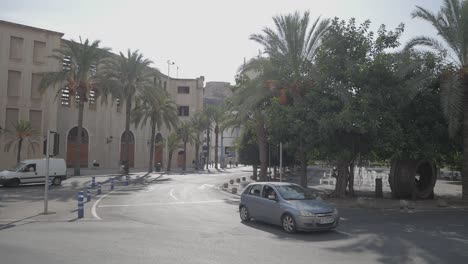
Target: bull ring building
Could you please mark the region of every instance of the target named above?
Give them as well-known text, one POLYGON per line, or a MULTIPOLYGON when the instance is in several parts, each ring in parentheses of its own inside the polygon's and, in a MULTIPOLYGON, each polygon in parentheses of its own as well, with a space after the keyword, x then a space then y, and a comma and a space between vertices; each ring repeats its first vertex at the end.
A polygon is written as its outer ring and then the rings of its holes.
MULTIPOLYGON (((57 131, 60 136, 59 158, 65 158, 68 167, 72 167, 76 159, 80 160, 81 167, 91 167, 94 159, 104 168, 119 168, 123 155, 125 123, 125 106, 118 101, 101 104, 100 100, 90 93, 84 111, 81 157, 76 157, 77 124, 78 112, 76 98, 70 96, 66 88, 55 87, 40 95, 38 88, 41 78, 41 73, 61 70, 62 63, 49 57, 55 49, 60 48, 66 40, 62 39, 63 33, 33 27, 0 20, 0 125, 2 133, 0 135, 0 170, 13 167, 16 163, 17 149, 14 144, 9 151, 5 151, 5 147, 13 138, 7 131, 14 131, 14 126, 20 121, 30 121, 33 129, 36 133, 23 143, 21 151, 21 160, 42 157, 42 143, 48 130, 57 131)), ((171 78, 160 73, 163 84, 178 107, 180 122, 188 121, 195 112, 203 109, 204 77, 188 79, 171 78)), ((131 124, 129 138, 130 150, 129 161, 130 167, 148 168, 151 133, 149 125, 141 127, 131 124)), ((164 144, 156 144, 155 149, 154 162, 163 164, 165 169, 167 160, 164 144)), ((171 168, 180 168, 183 164, 183 148, 174 151, 171 168)), ((194 146, 188 145, 186 162, 187 168, 191 167, 192 160, 196 160, 194 146)), ((161 142, 172 132, 163 127, 156 135, 155 142, 161 142)))

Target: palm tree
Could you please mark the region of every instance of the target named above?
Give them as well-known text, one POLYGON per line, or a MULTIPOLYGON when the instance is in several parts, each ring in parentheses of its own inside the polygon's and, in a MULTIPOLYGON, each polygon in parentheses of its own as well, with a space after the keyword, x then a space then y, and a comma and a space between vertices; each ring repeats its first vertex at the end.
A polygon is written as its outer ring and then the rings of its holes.
MULTIPOLYGON (((305 12, 302 16, 298 11, 293 14, 283 15, 273 17, 275 28, 265 28, 261 34, 254 34, 249 38, 262 45, 266 54, 277 72, 276 76, 268 81, 270 89, 275 89, 275 85, 271 85, 278 81, 285 87, 289 88, 293 94, 294 104, 303 109, 303 103, 302 90, 310 86, 308 76, 312 71, 313 61, 324 34, 327 30, 330 23, 329 19, 325 19, 317 18, 310 27, 310 21, 309 12, 305 12)), ((301 185, 307 186, 307 159, 305 145, 301 138, 298 151, 301 168, 301 185)))
POLYGON ((196 112, 191 118, 191 125, 193 129, 194 133, 195 152, 196 160, 196 169, 198 169, 198 165, 200 164, 199 155, 199 150, 201 143, 202 145, 201 137, 207 126, 207 119, 203 114, 203 112, 196 112))
POLYGON ((184 172, 186 169, 187 143, 191 143, 195 141, 196 140, 194 131, 192 126, 190 122, 186 121, 186 122, 181 123, 177 129, 178 137, 182 140, 184 152, 183 167, 184 172))
POLYGON ((468 1, 450 0, 444 0, 442 7, 436 15, 430 11, 419 6, 416 6, 416 10, 412 13, 412 17, 421 19, 430 23, 436 30, 442 42, 434 38, 425 36, 419 36, 412 39, 407 43, 407 48, 411 48, 417 46, 423 46, 428 47, 445 54, 447 48, 449 51, 449 55, 456 66, 457 70, 448 72, 442 76, 441 91, 441 99, 443 111, 448 121, 449 131, 453 137, 459 130, 461 122, 463 126, 463 139, 462 186, 463 199, 468 199, 468 100, 468 88, 467 84, 468 78, 468 23, 468 1), (455 57, 450 56, 455 54, 455 57))
POLYGON ((166 140, 167 140, 168 152, 168 162, 166 171, 169 172, 171 169, 171 164, 173 153, 176 149, 181 147, 180 144, 180 139, 178 134, 176 133, 171 133, 166 140))
POLYGON ((223 121, 225 117, 225 112, 223 108, 223 107, 215 105, 209 105, 206 110, 211 118, 211 120, 214 124, 215 140, 215 168, 218 169, 219 156, 218 145, 219 147, 218 141, 219 143, 219 135, 220 131, 222 134, 222 129, 221 124, 223 121))
MULTIPOLYGON (((62 48, 54 50, 54 54, 51 57, 59 61, 63 66, 60 72, 48 72, 44 74, 39 86, 40 93, 44 93, 47 88, 59 85, 60 89, 58 90, 56 99, 61 92, 65 84, 69 90, 69 96, 76 97, 78 105, 78 114, 77 135, 82 135, 84 102, 87 102, 87 97, 90 90, 97 88, 95 74, 100 65, 101 59, 108 55, 108 48, 99 48, 100 41, 91 42, 87 39, 83 42, 80 37, 80 42, 70 41, 65 41, 62 48)), ((77 140, 76 157, 74 171, 74 175, 80 175, 80 164, 82 137, 78 136, 77 140)))
POLYGON ((16 146, 17 152, 17 163, 21 162, 21 153, 23 145, 23 142, 26 142, 29 150, 30 147, 34 153, 35 151, 35 146, 38 146, 38 143, 30 140, 31 136, 33 136, 38 133, 33 130, 32 126, 30 122, 21 120, 16 124, 14 126, 14 131, 5 130, 7 135, 10 135, 10 139, 8 139, 6 145, 5 143, 4 151, 10 151, 12 146, 16 146))
POLYGON ((111 94, 113 98, 117 98, 125 102, 126 115, 125 120, 125 131, 124 136, 126 134, 123 159, 125 173, 129 174, 129 151, 130 119, 131 114, 132 100, 143 87, 152 85, 152 81, 153 73, 149 70, 149 66, 152 62, 150 59, 145 59, 141 53, 137 50, 132 52, 128 50, 126 55, 121 52, 119 56, 104 61, 102 69, 102 74, 100 77, 102 84, 106 89, 107 93, 111 94))
POLYGON ((141 128, 149 122, 151 126, 150 154, 148 172, 153 172, 154 143, 155 144, 156 127, 159 131, 163 125, 170 131, 178 124, 177 107, 166 91, 161 87, 160 82, 155 81, 153 86, 145 87, 137 97, 137 103, 132 112, 132 119, 135 124, 136 125, 140 124, 141 128))

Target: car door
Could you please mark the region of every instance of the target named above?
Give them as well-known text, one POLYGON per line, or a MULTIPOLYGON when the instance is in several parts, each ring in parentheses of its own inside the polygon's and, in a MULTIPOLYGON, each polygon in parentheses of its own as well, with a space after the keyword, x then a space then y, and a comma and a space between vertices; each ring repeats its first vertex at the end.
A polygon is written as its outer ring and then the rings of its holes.
POLYGON ((263 218, 259 211, 260 206, 259 205, 261 197, 261 191, 264 185, 260 184, 255 184, 250 190, 248 196, 246 205, 248 210, 251 217, 257 220, 262 220, 263 218))
POLYGON ((35 163, 31 163, 29 164, 28 164, 19 172, 21 183, 32 183, 39 182, 40 180, 38 177, 36 169, 36 165, 35 163))
POLYGON ((279 220, 281 216, 281 211, 280 204, 278 198, 277 191, 270 185, 264 185, 262 192, 262 196, 260 204, 259 212, 264 216, 264 221, 274 224, 278 224, 280 222, 279 220), (268 197, 273 191, 276 195, 276 199, 274 200, 268 198, 268 197))

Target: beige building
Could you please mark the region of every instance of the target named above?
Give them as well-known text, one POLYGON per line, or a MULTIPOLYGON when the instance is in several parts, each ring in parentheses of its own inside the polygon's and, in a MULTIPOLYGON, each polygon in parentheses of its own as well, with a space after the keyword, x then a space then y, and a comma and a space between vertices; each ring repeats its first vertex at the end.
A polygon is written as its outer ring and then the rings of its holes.
MULTIPOLYGON (((68 90, 50 89, 42 96, 37 90, 40 79, 40 73, 60 70, 62 64, 48 57, 54 49, 59 48, 62 42, 62 33, 21 25, 0 20, 0 125, 3 129, 14 130, 13 126, 20 120, 29 120, 37 134, 31 137, 32 144, 28 143, 23 146, 21 158, 42 157, 42 142, 48 129, 59 132, 60 138, 59 157, 66 159, 68 167, 72 165, 75 159, 75 141, 77 136, 76 129, 78 114, 75 98, 69 96, 68 90), (35 146, 35 152, 31 149, 30 145, 35 146)), ((117 101, 104 104, 94 98, 93 94, 89 94, 89 100, 85 105, 83 126, 84 130, 81 160, 81 167, 91 167, 95 159, 101 167, 110 168, 119 168, 121 158, 122 142, 125 124, 125 107, 117 101)), ((188 79, 177 79, 161 74, 164 85, 179 108, 179 116, 181 121, 187 120, 197 111, 203 109, 203 94, 204 78, 188 79)), ((131 125, 130 146, 130 166, 140 168, 147 167, 149 159, 149 149, 151 137, 150 128, 146 126, 142 128, 131 125)), ((16 147, 7 152, 3 148, 12 138, 11 133, 3 133, 0 137, 0 169, 12 167, 16 162, 16 147)), ((161 163, 165 166, 167 157, 162 145, 156 148, 155 163, 161 163)), ((174 151, 172 168, 182 167, 183 158, 183 149, 174 151)), ((195 158, 194 149, 190 144, 187 148, 187 167, 190 168, 191 162, 195 158)), ((157 132, 157 142, 166 137, 170 132, 165 128, 157 132)))

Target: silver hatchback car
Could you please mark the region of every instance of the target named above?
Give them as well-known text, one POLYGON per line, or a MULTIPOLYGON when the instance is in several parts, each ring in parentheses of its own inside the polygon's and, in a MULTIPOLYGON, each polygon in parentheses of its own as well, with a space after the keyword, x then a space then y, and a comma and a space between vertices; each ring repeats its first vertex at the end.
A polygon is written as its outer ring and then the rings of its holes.
POLYGON ((294 233, 298 230, 306 231, 325 230, 335 229, 339 223, 339 217, 337 209, 318 199, 316 195, 310 190, 302 187, 299 185, 290 183, 268 182, 261 183, 252 183, 247 186, 242 194, 239 206, 240 217, 243 222, 250 221, 251 217, 256 220, 282 226, 285 231, 289 233, 294 233))

